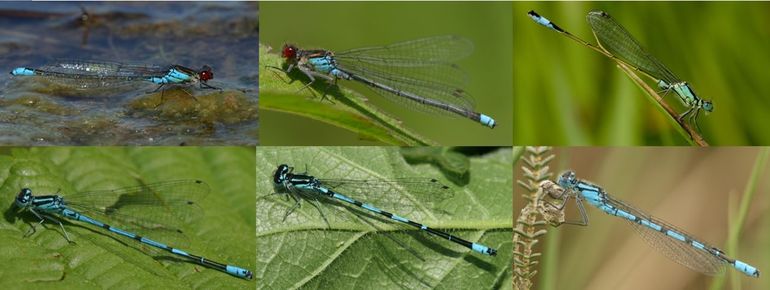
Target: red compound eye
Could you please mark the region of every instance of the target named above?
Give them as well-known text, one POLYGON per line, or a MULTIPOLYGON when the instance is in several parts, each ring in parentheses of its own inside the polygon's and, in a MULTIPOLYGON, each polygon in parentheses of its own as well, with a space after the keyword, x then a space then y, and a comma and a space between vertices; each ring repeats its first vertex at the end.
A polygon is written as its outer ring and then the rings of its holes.
POLYGON ((207 80, 213 79, 213 73, 210 67, 206 66, 205 65, 199 73, 199 79, 204 82, 209 81, 207 80))
POLYGON ((282 56, 283 58, 292 59, 296 57, 297 48, 291 45, 284 45, 282 51, 282 56))

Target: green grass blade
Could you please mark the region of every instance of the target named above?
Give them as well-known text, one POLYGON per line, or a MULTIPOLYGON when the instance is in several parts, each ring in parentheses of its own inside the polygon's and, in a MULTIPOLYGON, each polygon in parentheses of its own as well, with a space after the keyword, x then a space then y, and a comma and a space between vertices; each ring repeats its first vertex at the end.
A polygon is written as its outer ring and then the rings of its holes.
MULTIPOLYGON (((747 183, 745 190, 741 196, 739 207, 737 212, 731 215, 727 240, 727 253, 734 257, 738 255, 738 250, 739 238, 744 225, 748 210, 754 197, 758 183, 757 182, 763 175, 767 165, 768 158, 770 155, 770 151, 766 147, 760 149, 750 177, 747 183)), ((744 279, 743 274, 734 271, 730 271, 732 277, 731 282, 731 289, 741 290, 741 279, 744 279)), ((714 290, 723 288, 726 276, 719 276, 711 284, 709 289, 714 290)))

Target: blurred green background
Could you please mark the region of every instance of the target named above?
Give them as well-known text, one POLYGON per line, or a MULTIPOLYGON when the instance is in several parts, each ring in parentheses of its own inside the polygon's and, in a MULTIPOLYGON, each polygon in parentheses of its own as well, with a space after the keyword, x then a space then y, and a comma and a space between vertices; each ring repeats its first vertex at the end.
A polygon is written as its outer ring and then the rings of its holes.
MULTIPOLYGON (((727 255, 757 267, 764 276, 770 268, 770 215, 766 214, 770 205, 770 169, 766 163, 754 166, 764 150, 766 155, 768 148, 733 147, 692 149, 672 147, 662 148, 559 148, 553 151, 557 158, 550 163, 555 178, 564 170, 573 169, 578 177, 601 186, 611 195, 671 224, 712 245, 725 251, 727 255), (748 206, 733 249, 728 241, 728 232, 739 229, 737 222, 739 204, 743 198, 747 198, 748 206), (756 174, 756 188, 752 195, 747 192, 752 174, 756 174)), ((537 266, 538 273, 533 280, 537 289, 737 289, 769 289, 770 283, 762 275, 757 279, 749 277, 731 268, 726 269, 726 275, 715 278, 691 270, 674 262, 650 246, 636 233, 631 224, 584 203, 589 220, 589 226, 562 225, 558 228, 544 227, 549 232, 540 239, 541 264, 537 266)), ((525 201, 521 195, 525 192, 521 186, 514 186, 514 215, 518 217, 525 201)), ((579 217, 573 199, 567 206, 567 220, 575 220, 579 217)), ((522 170, 523 162, 518 162, 515 168, 515 178, 523 181, 522 170)))
MULTIPOLYGON (((475 98, 477 111, 492 116, 499 125, 494 129, 486 128, 477 123, 461 118, 438 117, 409 109, 385 100, 367 87, 347 81, 339 81, 340 86, 352 88, 366 96, 369 100, 390 115, 403 120, 404 125, 420 134, 441 144, 468 145, 506 145, 512 143, 512 88, 510 84, 512 77, 512 45, 511 3, 467 3, 436 3, 329 2, 318 3, 294 2, 266 2, 260 4, 260 40, 277 51, 286 41, 304 48, 320 48, 337 51, 363 47, 383 45, 425 37, 450 34, 464 37, 473 41, 475 48, 472 55, 456 63, 468 74, 469 84, 466 89, 475 98)), ((262 121, 260 131, 262 142, 267 145, 336 144, 372 144, 345 130, 305 118, 266 110, 260 110, 262 121)), ((318 102, 320 107, 328 101, 321 102, 319 98, 308 98, 308 102, 318 102)))
MULTIPOLYGON (((647 51, 669 67, 678 77, 688 82, 701 98, 713 100, 715 111, 707 116, 701 116, 699 121, 703 136, 711 145, 727 145, 770 144, 770 123, 765 121, 770 108, 766 69, 770 59, 769 4, 752 2, 568 2, 515 2, 513 10, 514 40, 514 144, 590 145, 682 145, 687 143, 663 114, 627 76, 610 59, 532 21, 527 15, 528 10, 534 10, 571 33, 591 43, 596 43, 585 17, 590 10, 603 10, 611 15, 633 35, 647 51)), ((679 112, 686 111, 678 99, 669 95, 664 99, 679 112)))

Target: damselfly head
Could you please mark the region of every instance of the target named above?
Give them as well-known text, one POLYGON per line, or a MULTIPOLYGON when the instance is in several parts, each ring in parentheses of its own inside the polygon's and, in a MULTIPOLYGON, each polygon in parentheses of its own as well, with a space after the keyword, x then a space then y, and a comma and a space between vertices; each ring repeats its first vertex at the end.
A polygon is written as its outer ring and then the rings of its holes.
POLYGON ((702 109, 705 111, 709 113, 713 111, 713 105, 711 101, 704 100, 702 104, 702 109))
POLYGON ((31 202, 32 198, 32 191, 28 188, 23 188, 19 193, 16 198, 15 202, 16 206, 21 208, 26 206, 31 202))
POLYGON ((295 59, 297 55, 298 48, 293 45, 285 44, 282 49, 282 57, 288 59, 295 59))
POLYGON ((198 72, 198 76, 201 81, 205 82, 211 79, 213 79, 213 73, 211 67, 207 66, 209 65, 204 65, 200 71, 198 72))
POLYGON ((574 172, 575 171, 566 171, 559 177, 558 182, 559 186, 560 186, 565 189, 569 189, 573 187, 577 182, 576 176, 574 172))
POLYGON ((274 183, 277 184, 282 184, 285 179, 286 179, 286 175, 290 172, 290 170, 289 166, 285 164, 280 164, 277 168, 274 174, 274 183))

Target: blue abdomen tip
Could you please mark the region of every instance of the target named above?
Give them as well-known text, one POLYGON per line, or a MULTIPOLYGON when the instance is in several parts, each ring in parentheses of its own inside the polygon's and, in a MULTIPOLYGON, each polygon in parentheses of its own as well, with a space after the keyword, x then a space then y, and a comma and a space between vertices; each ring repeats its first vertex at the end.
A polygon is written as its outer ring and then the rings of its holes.
POLYGON ((759 271, 754 267, 739 260, 736 260, 734 266, 735 268, 744 273, 747 275, 754 277, 759 277, 759 271))
POLYGON ((489 255, 489 250, 486 246, 475 243, 473 243, 472 246, 472 250, 476 251, 476 252, 484 254, 489 255))
POLYGON ((226 267, 226 271, 232 275, 251 280, 253 278, 253 274, 252 272, 235 266, 227 265, 226 267))
POLYGON ((495 121, 495 120, 488 116, 483 114, 480 114, 480 117, 479 122, 483 125, 487 126, 491 128, 494 128, 496 124, 495 121))
POLYGON ((30 76, 34 75, 34 71, 30 69, 22 67, 18 67, 18 68, 13 69, 11 73, 12 75, 21 76, 30 76))

